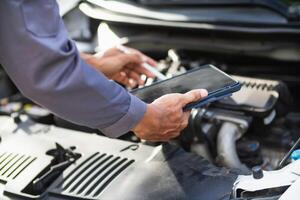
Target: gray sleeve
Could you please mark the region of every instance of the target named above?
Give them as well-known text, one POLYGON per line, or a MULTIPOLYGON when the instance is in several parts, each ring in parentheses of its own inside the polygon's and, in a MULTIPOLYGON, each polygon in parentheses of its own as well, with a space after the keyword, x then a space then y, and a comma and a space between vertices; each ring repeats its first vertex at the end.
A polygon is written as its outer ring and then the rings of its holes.
POLYGON ((55 0, 1 0, 0 5, 0 62, 22 93, 47 109, 59 116, 75 123, 99 129, 105 134, 111 137, 117 137, 125 133, 134 127, 143 116, 146 110, 146 104, 137 98, 131 95, 116 83, 107 79, 104 75, 95 70, 81 59, 75 46, 74 42, 69 39, 62 20, 59 15, 59 11, 58 6, 55 0))

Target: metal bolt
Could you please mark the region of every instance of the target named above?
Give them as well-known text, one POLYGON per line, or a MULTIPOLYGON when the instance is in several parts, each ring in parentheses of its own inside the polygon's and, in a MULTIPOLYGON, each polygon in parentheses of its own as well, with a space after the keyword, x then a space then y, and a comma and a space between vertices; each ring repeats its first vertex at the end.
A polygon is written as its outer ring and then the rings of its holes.
POLYGON ((262 168, 260 166, 256 166, 252 168, 252 172, 254 180, 255 179, 259 179, 263 178, 264 175, 263 172, 262 168))

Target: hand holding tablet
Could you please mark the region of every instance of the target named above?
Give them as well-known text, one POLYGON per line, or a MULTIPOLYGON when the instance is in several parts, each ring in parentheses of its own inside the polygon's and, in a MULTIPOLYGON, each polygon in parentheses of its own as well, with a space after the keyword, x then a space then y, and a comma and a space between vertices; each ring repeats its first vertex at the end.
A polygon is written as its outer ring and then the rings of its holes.
POLYGON ((200 107, 208 103, 219 100, 227 96, 229 96, 236 91, 240 90, 241 86, 239 82, 235 80, 225 73, 212 65, 205 65, 193 70, 191 70, 185 73, 171 78, 166 80, 160 81, 148 86, 131 91, 131 93, 138 97, 147 103, 151 103, 156 99, 166 94, 175 93, 185 93, 191 90, 196 89, 205 89, 209 92, 207 97, 195 102, 187 104, 183 109, 185 110, 189 110, 200 107))

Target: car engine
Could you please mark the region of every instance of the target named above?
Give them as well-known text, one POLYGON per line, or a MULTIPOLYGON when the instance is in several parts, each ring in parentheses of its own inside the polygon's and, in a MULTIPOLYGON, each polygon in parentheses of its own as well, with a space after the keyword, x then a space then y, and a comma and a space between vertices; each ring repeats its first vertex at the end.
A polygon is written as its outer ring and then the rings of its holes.
MULTIPOLYGON (((188 127, 183 131, 180 137, 167 143, 152 143, 139 140, 131 132, 118 139, 110 139, 102 136, 100 131, 73 124, 58 117, 27 99, 19 93, 3 98, 1 102, 1 119, 0 172, 2 199, 67 199, 71 198, 88 199, 151 199, 155 198, 170 199, 242 199, 258 199, 265 196, 276 197, 291 190, 293 182, 297 183, 299 176, 299 162, 287 160, 284 166, 279 167, 279 163, 294 144, 298 136, 300 118, 300 114, 296 112, 290 112, 288 108, 292 106, 292 97, 286 85, 280 81, 254 78, 242 76, 233 76, 243 84, 242 90, 227 98, 200 109, 194 109, 191 114, 188 127), (280 180, 281 175, 286 178, 280 180)), ((160 62, 159 67, 168 77, 196 67, 194 62, 186 67, 181 63, 176 64, 168 57, 160 62)), ((174 50, 170 50, 169 54, 178 56, 174 50)), ((146 84, 150 84, 156 80, 147 80, 146 84)))
MULTIPOLYGON (((184 129, 179 137, 168 142, 152 142, 140 140, 131 131, 117 139, 106 138, 100 131, 78 125, 62 119, 23 96, 1 68, 0 73, 0 200, 39 199, 51 200, 66 199, 122 199, 126 200, 175 199, 234 200, 296 200, 300 184, 300 157, 297 153, 300 141, 300 107, 297 103, 300 99, 299 63, 300 57, 291 60, 280 53, 264 57, 260 54, 272 43, 274 37, 258 34, 257 38, 251 35, 221 33, 215 30, 211 32, 192 29, 190 37, 186 35, 188 29, 174 30, 170 27, 156 26, 151 30, 147 23, 129 24, 118 21, 110 21, 105 17, 108 11, 87 1, 78 2, 70 9, 62 9, 65 23, 71 37, 77 44, 79 51, 94 53, 119 44, 139 49, 159 61, 157 69, 169 78, 206 64, 213 64, 230 74, 242 84, 242 89, 231 96, 198 109, 192 109, 188 127, 184 129), (244 41, 245 35, 252 40, 244 41), (290 67, 288 71, 283 71, 284 67, 290 67), (241 43, 235 43, 234 39, 241 43)), ((154 78, 145 78, 145 85, 150 85, 158 80, 154 78)), ((294 42, 279 34, 285 45, 294 42)), ((299 46, 299 39, 295 39, 294 43, 299 46)))

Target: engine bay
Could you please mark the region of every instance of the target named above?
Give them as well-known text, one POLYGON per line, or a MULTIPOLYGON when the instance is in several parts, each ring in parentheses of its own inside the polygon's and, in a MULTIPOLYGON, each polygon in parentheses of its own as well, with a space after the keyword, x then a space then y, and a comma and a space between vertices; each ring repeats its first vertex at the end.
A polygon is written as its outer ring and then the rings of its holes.
MULTIPOLYGON (((129 199, 151 199, 155 198, 172 199, 199 199, 199 197, 207 199, 258 199, 262 197, 269 197, 275 199, 288 190, 289 186, 299 178, 299 162, 288 158, 283 166, 278 166, 280 162, 295 143, 299 136, 300 114, 292 111, 292 96, 286 84, 281 81, 241 76, 233 76, 243 85, 240 91, 227 98, 200 109, 194 109, 191 114, 188 127, 181 133, 180 137, 166 143, 156 143, 139 140, 133 133, 129 133, 118 139, 110 139, 103 136, 100 131, 73 124, 58 117, 27 99, 19 93, 3 98, 1 102, 1 126, 0 169, 2 188, 2 197, 9 199, 21 199, 25 198, 36 199, 66 199, 70 198, 89 199, 110 199, 114 198, 129 199), (273 184, 272 180, 283 175, 288 177, 273 184), (257 179, 254 174, 260 174, 257 179), (210 188, 207 193, 206 187, 210 188), (253 187, 248 185, 258 185, 253 187)), ((198 66, 193 62, 189 63, 188 67, 183 66, 183 62, 177 63, 170 56, 180 56, 173 50, 169 50, 169 57, 159 62, 159 69, 170 77, 198 66)), ((147 79, 146 85, 154 83, 156 79, 147 79)))
MULTIPOLYGON (((55 115, 23 96, 1 68, 0 73, 0 199, 7 200, 30 199, 138 199, 149 199, 262 200, 294 199, 300 186, 300 159, 290 157, 299 148, 300 124, 300 72, 299 68, 300 57, 296 55, 299 48, 299 37, 293 40, 290 34, 261 34, 213 31, 157 26, 152 27, 145 23, 129 24, 97 18, 93 14, 93 9, 98 9, 85 2, 65 13, 63 18, 70 35, 82 52, 98 52, 116 44, 120 44, 139 49, 159 61, 157 69, 169 78, 206 64, 212 64, 231 75, 242 84, 242 89, 231 96, 198 109, 192 110, 188 126, 179 137, 168 142, 152 142, 140 140, 131 131, 117 139, 106 138, 100 131, 69 122, 55 115), (277 47, 286 47, 281 52, 277 47)), ((154 78, 144 78, 146 86, 159 81, 154 78)))

